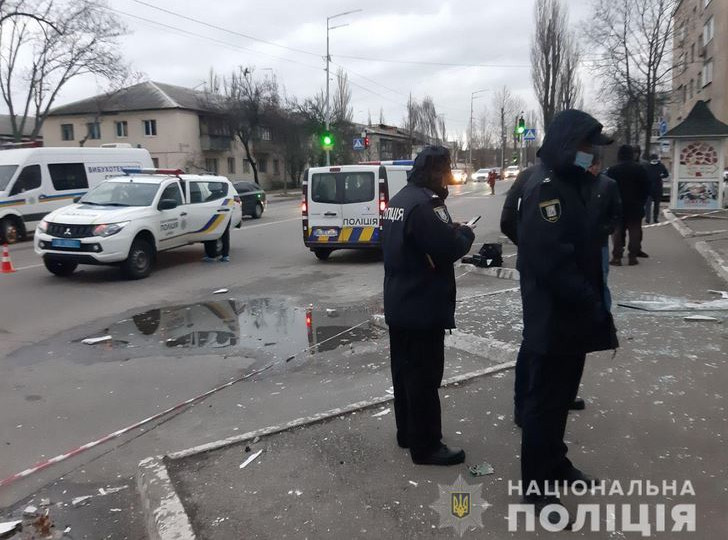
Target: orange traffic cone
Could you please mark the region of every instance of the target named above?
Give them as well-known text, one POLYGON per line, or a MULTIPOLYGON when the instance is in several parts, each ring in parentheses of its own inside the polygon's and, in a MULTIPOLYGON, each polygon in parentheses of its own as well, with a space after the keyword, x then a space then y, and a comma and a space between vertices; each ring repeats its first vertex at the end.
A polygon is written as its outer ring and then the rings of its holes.
POLYGON ((0 269, 0 273, 11 273, 16 272, 13 266, 10 258, 8 245, 7 243, 3 245, 2 260, 0 269))

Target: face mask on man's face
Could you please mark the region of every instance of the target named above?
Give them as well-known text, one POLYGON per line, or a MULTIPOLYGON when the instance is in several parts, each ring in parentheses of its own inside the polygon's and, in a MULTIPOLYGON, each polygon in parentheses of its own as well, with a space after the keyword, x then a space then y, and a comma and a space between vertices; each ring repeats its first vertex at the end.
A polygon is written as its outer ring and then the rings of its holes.
POLYGON ((574 161, 574 165, 581 168, 586 171, 590 168, 594 160, 594 155, 592 154, 580 151, 577 151, 576 156, 574 161))

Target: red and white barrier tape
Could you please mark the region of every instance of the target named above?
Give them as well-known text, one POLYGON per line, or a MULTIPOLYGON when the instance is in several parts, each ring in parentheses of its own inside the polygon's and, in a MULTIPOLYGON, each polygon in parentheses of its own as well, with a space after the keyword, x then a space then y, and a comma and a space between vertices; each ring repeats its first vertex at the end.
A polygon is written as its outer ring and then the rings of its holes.
POLYGON ((113 432, 101 438, 78 447, 68 452, 38 463, 27 469, 4 479, 0 480, 0 487, 4 487, 18 480, 45 469, 54 464, 59 463, 124 434, 143 425, 153 421, 222 390, 244 380, 252 377, 268 369, 274 365, 272 362, 262 368, 230 381, 195 397, 182 402, 154 415, 144 419, 122 429, 113 432))

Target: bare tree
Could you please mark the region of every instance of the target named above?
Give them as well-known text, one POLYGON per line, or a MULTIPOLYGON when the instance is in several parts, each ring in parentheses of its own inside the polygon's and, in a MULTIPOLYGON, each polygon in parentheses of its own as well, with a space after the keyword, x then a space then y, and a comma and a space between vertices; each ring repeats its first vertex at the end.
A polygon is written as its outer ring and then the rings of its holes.
POLYGON ((240 66, 237 70, 233 71, 229 77, 224 77, 222 81, 222 94, 209 94, 207 106, 219 115, 226 126, 226 130, 241 143, 246 153, 246 159, 250 163, 255 182, 259 183, 258 165, 253 152, 253 146, 255 141, 260 139, 262 130, 271 114, 279 108, 280 102, 277 82, 275 78, 256 78, 252 69, 240 66))
POLYGON ((351 88, 348 79, 348 75, 342 68, 338 68, 336 75, 336 90, 333 98, 332 121, 333 124, 351 123, 353 119, 352 94, 351 88))
MULTIPOLYGON (((520 97, 514 96, 508 87, 504 86, 503 88, 496 91, 493 97, 492 107, 494 111, 495 126, 496 130, 499 134, 500 144, 500 165, 503 169, 507 160, 506 156, 509 134, 515 131, 515 122, 520 112, 524 110, 524 102, 520 97)), ((516 146, 514 142, 514 150, 516 150, 516 146)))
POLYGON ((386 123, 382 107, 380 107, 379 122, 380 125, 384 125, 386 123))
POLYGON ((649 153, 652 137, 652 130, 660 94, 669 87, 672 71, 671 44, 673 25, 672 15, 677 5, 677 0, 615 0, 611 2, 595 2, 593 18, 600 21, 590 33, 591 43, 599 58, 594 65, 595 73, 603 79, 603 98, 611 98, 618 115, 618 125, 624 129, 624 134, 630 143, 638 139, 637 132, 642 132, 644 150, 649 153))
POLYGON ((439 135, 438 116, 434 101, 431 96, 425 96, 420 105, 420 114, 421 128, 424 135, 433 142, 439 141, 439 135))
POLYGON ((9 111, 14 139, 19 142, 28 123, 32 122, 31 140, 38 139, 44 121, 62 88, 71 80, 80 75, 93 74, 110 81, 122 80, 128 76, 128 69, 122 62, 117 39, 127 31, 116 16, 104 9, 106 5, 103 0, 74 0, 67 2, 44 0, 34 6, 32 18, 24 13, 25 2, 3 3, 2 8, 16 5, 16 16, 4 16, 0 29, 0 93, 9 111))
POLYGON ((42 25, 46 25, 50 28, 58 32, 59 30, 51 19, 44 16, 47 6, 42 4, 28 5, 27 0, 0 0, 0 25, 13 18, 26 18, 34 21, 42 25))
POLYGON ((408 137, 408 154, 412 157, 414 146, 414 142, 417 135, 421 131, 422 121, 421 108, 417 101, 412 96, 410 92, 407 104, 407 108, 406 115, 403 121, 403 126, 402 126, 408 137))
POLYGON ((537 0, 535 7, 536 28, 531 44, 532 83, 541 109, 544 129, 548 128, 555 114, 561 110, 573 107, 578 97, 580 86, 577 70, 580 59, 580 52, 576 38, 568 29, 568 12, 561 0, 537 0))
POLYGON ((438 136, 443 145, 447 143, 447 136, 446 121, 444 115, 439 115, 437 120, 439 133, 438 136))

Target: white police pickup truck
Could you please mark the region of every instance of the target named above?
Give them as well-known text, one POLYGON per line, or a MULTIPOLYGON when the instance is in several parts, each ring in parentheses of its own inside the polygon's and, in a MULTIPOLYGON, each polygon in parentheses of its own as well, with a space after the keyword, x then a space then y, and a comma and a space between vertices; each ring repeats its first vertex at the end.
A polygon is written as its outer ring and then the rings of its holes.
POLYGON ((219 241, 228 226, 239 227, 242 221, 240 201, 234 188, 227 178, 219 176, 182 174, 182 170, 158 169, 124 169, 125 175, 109 179, 88 192, 75 203, 51 212, 37 226, 34 239, 35 252, 42 256, 46 268, 57 276, 69 276, 79 264, 102 265, 120 265, 125 275, 131 279, 145 278, 150 274, 158 252, 198 242, 204 243, 207 256, 216 256, 219 241))

